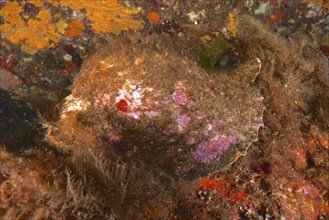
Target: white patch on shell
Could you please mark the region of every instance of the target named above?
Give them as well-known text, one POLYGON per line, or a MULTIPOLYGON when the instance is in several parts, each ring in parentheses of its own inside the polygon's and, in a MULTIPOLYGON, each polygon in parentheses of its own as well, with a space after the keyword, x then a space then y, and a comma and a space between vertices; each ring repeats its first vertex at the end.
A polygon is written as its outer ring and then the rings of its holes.
POLYGON ((142 100, 144 96, 144 92, 153 92, 154 90, 155 89, 149 87, 143 88, 142 85, 142 81, 135 82, 128 80, 127 80, 123 86, 118 92, 119 94, 115 99, 115 103, 117 103, 121 100, 125 100, 126 101, 128 106, 128 110, 126 113, 122 113, 122 114, 135 119, 140 119, 141 116, 144 115, 150 118, 153 118, 159 115, 159 112, 153 111, 147 111, 148 109, 148 105, 144 104, 142 100), (144 110, 144 113, 140 112, 144 110))
POLYGON ((70 54, 66 54, 63 56, 64 60, 69 62, 72 61, 72 56, 70 54))
POLYGON ((151 111, 143 113, 150 118, 153 118, 159 116, 159 112, 154 111, 151 111))
POLYGON ((73 95, 70 95, 65 98, 65 100, 66 100, 63 106, 61 113, 61 117, 64 118, 66 117, 66 113, 68 112, 75 111, 84 111, 89 107, 90 103, 91 102, 84 101, 74 97, 73 95))

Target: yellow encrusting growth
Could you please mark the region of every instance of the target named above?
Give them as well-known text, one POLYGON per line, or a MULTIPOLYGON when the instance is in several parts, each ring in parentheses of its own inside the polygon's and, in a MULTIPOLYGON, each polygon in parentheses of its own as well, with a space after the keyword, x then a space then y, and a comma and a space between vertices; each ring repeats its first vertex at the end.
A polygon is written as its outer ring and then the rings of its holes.
POLYGON ((97 33, 103 33, 110 32, 115 34, 119 34, 123 30, 133 29, 137 29, 141 27, 143 22, 140 20, 135 20, 131 18, 131 15, 137 14, 139 11, 125 7, 117 2, 117 0, 111 0, 83 1, 61 0, 63 1, 53 0, 50 2, 56 6, 61 6, 68 7, 75 10, 79 11, 84 10, 86 11, 86 16, 91 22, 92 29, 97 33))
POLYGON ((230 31, 235 38, 237 34, 237 22, 233 13, 229 13, 228 18, 228 26, 230 31))
POLYGON ((5 20, 5 23, 0 26, 1 30, 1 34, 5 36, 11 43, 16 44, 20 43, 23 50, 29 53, 34 54, 38 49, 46 47, 49 45, 49 41, 58 42, 60 35, 56 32, 56 28, 54 23, 48 19, 52 18, 50 10, 41 10, 35 18, 29 20, 26 24, 19 15, 23 10, 19 3, 15 1, 13 2, 8 2, 5 7, 1 9, 1 13, 5 20))
POLYGON ((82 35, 84 30, 84 23, 82 21, 78 20, 75 20, 69 23, 66 31, 65 34, 68 37, 73 37, 82 35))
POLYGON ((65 32, 65 30, 68 26, 67 22, 63 19, 60 19, 56 24, 57 31, 61 34, 64 34, 65 32))
POLYGON ((25 1, 33 4, 37 7, 43 7, 44 5, 43 1, 41 0, 25 0, 25 1))
MULTIPOLYGON (((56 22, 52 18, 60 18, 60 14, 52 15, 51 13, 51 9, 45 8, 42 1, 38 0, 28 1, 38 7, 40 7, 40 12, 33 18, 24 17, 28 21, 24 23, 22 11, 25 1, 7 1, 5 6, 0 11, 0 13, 5 20, 4 24, 0 24, 1 35, 7 39, 12 44, 20 45, 23 50, 33 55, 39 49, 55 45, 60 40, 61 36, 72 37, 83 35, 84 27, 84 23, 79 20, 67 21, 63 18, 56 22)), ((142 26, 142 21, 133 19, 131 15, 138 13, 138 10, 130 9, 118 3, 117 0, 109 0, 105 1, 101 0, 93 1, 63 0, 50 0, 54 7, 68 7, 77 11, 85 11, 85 15, 91 22, 91 26, 95 33, 105 33, 110 32, 118 35, 122 30, 137 29, 142 26)), ((6 46, 2 42, 1 45, 6 46)))

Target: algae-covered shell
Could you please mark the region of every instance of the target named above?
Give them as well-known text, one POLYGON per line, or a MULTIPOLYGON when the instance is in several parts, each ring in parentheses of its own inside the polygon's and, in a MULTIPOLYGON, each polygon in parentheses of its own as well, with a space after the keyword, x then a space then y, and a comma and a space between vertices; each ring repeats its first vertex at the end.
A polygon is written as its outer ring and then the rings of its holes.
POLYGON ((69 102, 72 107, 72 100, 84 108, 70 108, 63 106, 62 116, 59 123, 64 124, 71 110, 77 113, 76 119, 79 127, 85 126, 92 130, 104 147, 115 151, 122 155, 143 161, 153 167, 187 179, 194 179, 228 167, 238 157, 242 154, 257 137, 259 127, 263 124, 262 111, 264 107, 260 91, 252 84, 254 78, 259 72, 260 64, 259 60, 252 60, 242 64, 229 74, 219 74, 209 75, 193 61, 180 56, 160 45, 150 46, 143 42, 132 43, 117 40, 86 61, 75 80, 69 102))

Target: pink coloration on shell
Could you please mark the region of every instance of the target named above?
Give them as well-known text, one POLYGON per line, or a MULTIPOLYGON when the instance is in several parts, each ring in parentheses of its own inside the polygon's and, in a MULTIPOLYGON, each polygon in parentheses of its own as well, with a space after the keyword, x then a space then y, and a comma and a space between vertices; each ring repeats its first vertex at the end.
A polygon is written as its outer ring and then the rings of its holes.
POLYGON ((177 91, 175 91, 172 95, 172 97, 175 102, 175 104, 180 105, 186 105, 188 100, 186 95, 183 91, 179 90, 177 91))
POLYGON ((194 145, 196 142, 195 138, 193 137, 188 137, 186 144, 189 145, 194 145))
POLYGON ((94 104, 95 109, 96 108, 100 106, 100 100, 99 99, 95 99, 94 104))
POLYGON ((310 194, 312 190, 312 186, 310 185, 305 186, 302 190, 302 194, 305 196, 309 195, 310 194))
POLYGON ((219 129, 221 129, 225 124, 226 123, 222 120, 214 120, 213 122, 214 128, 219 129))
POLYGON ((178 128, 180 132, 187 130, 189 124, 191 120, 191 117, 187 114, 181 114, 177 116, 178 128))
POLYGON ((195 115, 195 119, 199 121, 201 121, 206 117, 205 114, 200 111, 196 111, 195 115))
POLYGON ((308 196, 312 194, 315 195, 315 194, 319 194, 319 189, 317 187, 312 184, 307 184, 309 185, 304 186, 301 192, 304 196, 308 196))
POLYGON ((211 163, 216 157, 217 155, 220 151, 219 146, 214 143, 210 141, 204 141, 199 144, 198 145, 194 154, 194 157, 196 161, 207 164, 211 163))
POLYGON ((204 128, 203 135, 204 133, 204 136, 208 137, 210 132, 212 129, 212 125, 211 124, 207 124, 204 128))
POLYGON ((227 136, 221 134, 217 134, 215 137, 210 140, 199 143, 194 153, 194 159, 199 162, 207 164, 211 163, 218 155, 218 154, 222 154, 229 150, 231 146, 235 144, 244 139, 238 132, 233 132, 231 135, 227 136))
POLYGON ((230 145, 230 143, 226 137, 220 137, 216 140, 216 144, 219 148, 222 153, 227 151, 229 149, 230 145))
POLYGON ((216 145, 218 145, 219 148, 221 153, 223 153, 229 150, 230 146, 235 144, 243 139, 237 132, 233 132, 232 134, 228 136, 224 136, 220 135, 216 137, 215 141, 216 145))
POLYGON ((155 111, 147 111, 143 113, 147 116, 147 117, 152 118, 159 116, 159 112, 155 111))

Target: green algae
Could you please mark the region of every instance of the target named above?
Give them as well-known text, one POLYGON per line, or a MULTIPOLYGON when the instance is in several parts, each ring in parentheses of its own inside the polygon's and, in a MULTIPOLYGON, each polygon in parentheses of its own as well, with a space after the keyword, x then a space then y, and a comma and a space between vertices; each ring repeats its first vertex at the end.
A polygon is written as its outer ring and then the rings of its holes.
POLYGON ((223 54, 227 51, 228 47, 228 45, 226 41, 223 36, 220 35, 212 42, 209 48, 208 48, 199 55, 199 65, 203 68, 209 73, 207 74, 211 74, 215 71, 215 67, 217 62, 223 54))

